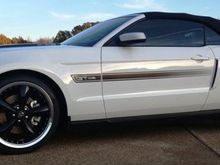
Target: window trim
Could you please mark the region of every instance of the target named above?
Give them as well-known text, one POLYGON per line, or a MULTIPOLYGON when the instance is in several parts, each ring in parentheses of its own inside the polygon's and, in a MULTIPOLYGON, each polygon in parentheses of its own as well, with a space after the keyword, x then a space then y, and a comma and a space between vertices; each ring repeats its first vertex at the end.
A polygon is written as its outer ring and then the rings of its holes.
MULTIPOLYGON (((204 27, 209 27, 200 22, 184 19, 170 18, 172 19, 162 18, 155 18, 153 19, 143 18, 139 20, 128 26, 120 31, 107 41, 103 46, 104 47, 202 47, 207 46, 206 43, 206 28, 204 27), (118 46, 114 46, 108 45, 121 34, 123 34, 124 31, 130 28, 143 21, 148 21, 150 20, 174 20, 190 22, 197 23, 202 25, 203 33, 203 44, 200 46, 186 46, 182 45, 184 46, 178 45, 145 45, 147 46, 142 45, 124 46, 116 45, 118 46)), ((212 27, 211 29, 213 30, 212 27)))

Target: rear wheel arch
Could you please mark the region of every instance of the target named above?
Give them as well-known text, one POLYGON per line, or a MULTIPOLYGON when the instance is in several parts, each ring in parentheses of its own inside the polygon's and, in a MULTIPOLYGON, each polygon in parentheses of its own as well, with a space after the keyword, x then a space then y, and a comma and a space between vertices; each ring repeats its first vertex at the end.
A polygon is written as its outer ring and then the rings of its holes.
POLYGON ((13 70, 5 72, 0 74, 0 82, 1 80, 1 79, 9 77, 15 75, 28 76, 33 77, 39 79, 45 83, 49 85, 54 92, 58 98, 59 99, 60 111, 61 118, 60 122, 60 126, 66 125, 68 122, 68 116, 67 103, 66 99, 64 95, 64 93, 60 87, 53 79, 46 75, 37 71, 21 69, 22 70, 13 70))

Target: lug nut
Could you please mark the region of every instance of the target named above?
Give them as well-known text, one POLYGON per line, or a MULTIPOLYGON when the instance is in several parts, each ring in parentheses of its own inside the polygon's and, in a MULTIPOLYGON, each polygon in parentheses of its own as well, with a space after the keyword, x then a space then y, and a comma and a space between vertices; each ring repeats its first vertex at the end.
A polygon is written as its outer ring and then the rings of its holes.
POLYGON ((17 115, 14 114, 11 116, 15 117, 17 115))
POLYGON ((27 119, 30 117, 26 116, 24 117, 27 119))
POLYGON ((18 120, 19 124, 21 121, 22 120, 18 120))
POLYGON ((21 108, 17 107, 15 108, 18 110, 21 108))

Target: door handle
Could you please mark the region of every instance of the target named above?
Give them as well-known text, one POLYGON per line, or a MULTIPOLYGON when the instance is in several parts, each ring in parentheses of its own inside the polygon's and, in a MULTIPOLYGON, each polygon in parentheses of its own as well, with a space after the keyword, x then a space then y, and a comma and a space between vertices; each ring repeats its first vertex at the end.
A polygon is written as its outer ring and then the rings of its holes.
POLYGON ((201 62, 211 60, 209 59, 211 58, 207 57, 201 55, 197 55, 193 57, 191 57, 191 60, 198 61, 196 62, 201 62))

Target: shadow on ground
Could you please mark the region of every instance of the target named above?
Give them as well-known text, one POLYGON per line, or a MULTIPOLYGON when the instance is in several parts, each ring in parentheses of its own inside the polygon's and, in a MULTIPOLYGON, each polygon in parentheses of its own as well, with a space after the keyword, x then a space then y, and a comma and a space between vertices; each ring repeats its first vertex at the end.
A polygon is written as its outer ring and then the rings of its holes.
POLYGON ((167 119, 148 120, 118 123, 106 123, 75 125, 67 129, 59 131, 49 142, 40 149, 30 154, 9 156, 3 155, 0 156, 0 164, 14 164, 18 165, 31 164, 45 164, 49 165, 60 164, 97 164, 128 164, 175 165, 182 164, 193 165, 198 164, 202 165, 211 164, 209 165, 220 164, 220 159, 219 155, 220 151, 220 123, 219 116, 210 116, 183 118, 167 119))

